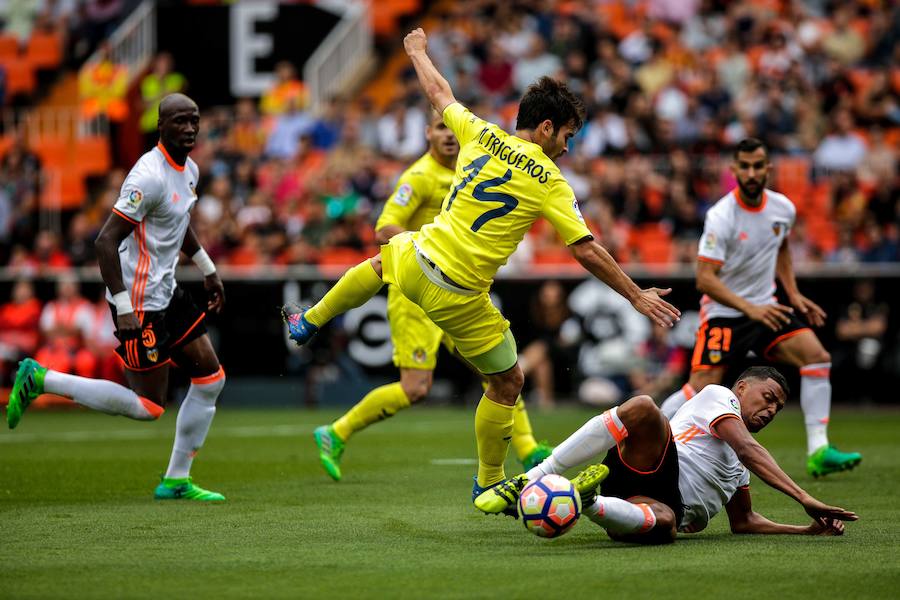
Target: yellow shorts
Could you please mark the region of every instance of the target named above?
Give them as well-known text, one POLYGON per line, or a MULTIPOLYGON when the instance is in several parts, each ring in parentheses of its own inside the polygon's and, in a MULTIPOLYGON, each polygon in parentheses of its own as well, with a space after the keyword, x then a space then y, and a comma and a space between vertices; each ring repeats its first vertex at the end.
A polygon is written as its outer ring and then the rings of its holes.
MULTIPOLYGON (((384 281, 397 289, 408 299, 421 308, 434 324, 447 334, 462 356, 477 366, 483 373, 490 374, 478 359, 502 344, 509 346, 511 338, 508 333, 509 323, 492 303, 487 292, 460 293, 448 290, 429 279, 419 262, 411 233, 407 232, 393 237, 389 243, 381 248, 381 256, 384 281)), ((515 365, 515 346, 513 342, 511 352, 507 350, 498 364, 497 373, 515 365)))
POLYGON ((452 341, 438 326, 433 323, 419 306, 407 299, 397 287, 392 285, 388 290, 387 312, 393 346, 393 364, 399 368, 435 370, 439 348, 442 342, 452 352, 454 347, 452 341))

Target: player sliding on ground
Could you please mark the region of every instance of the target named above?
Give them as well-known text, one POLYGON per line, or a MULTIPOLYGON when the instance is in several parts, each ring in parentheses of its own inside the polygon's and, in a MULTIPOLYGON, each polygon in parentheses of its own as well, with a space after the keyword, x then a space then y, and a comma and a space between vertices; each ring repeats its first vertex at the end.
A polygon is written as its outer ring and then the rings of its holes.
POLYGON ((820 307, 800 293, 793 271, 788 239, 796 214, 795 205, 785 196, 765 188, 770 165, 766 148, 760 140, 748 137, 736 145, 731 169, 739 186, 721 199, 707 212, 697 258, 697 288, 704 293, 701 303, 701 321, 694 350, 689 382, 662 403, 662 412, 670 417, 688 400, 707 385, 721 383, 728 365, 743 358, 751 348, 760 357, 799 368, 801 378, 800 400, 805 420, 808 445, 807 469, 810 475, 819 476, 856 467, 863 457, 857 452, 841 452, 829 443, 827 433, 831 401, 830 367, 832 359, 811 328, 824 326, 826 315, 820 307), (774 296, 776 275, 782 284, 790 306, 781 305, 774 296))
POLYGON ((199 309, 184 290, 178 288, 173 274, 181 251, 192 258, 205 276, 204 284, 209 296, 208 311, 220 313, 224 305, 224 289, 214 265, 190 227, 190 212, 197 199, 198 166, 187 155, 194 147, 199 129, 198 105, 182 94, 166 96, 159 105, 159 146, 142 156, 128 174, 112 212, 95 241, 99 264, 120 343, 116 351, 124 363, 129 388, 110 381, 83 378, 46 369, 29 357, 20 363, 7 410, 8 426, 14 429, 31 402, 44 392, 68 397, 82 405, 104 413, 148 421, 158 419, 167 403, 169 363, 177 364, 191 376, 191 385, 177 415, 175 440, 168 468, 154 494, 156 499, 225 500, 223 495, 195 486, 189 475, 194 456, 203 444, 216 410, 216 401, 226 380, 204 325, 205 312, 199 309))
MULTIPOLYGON (((393 347, 393 362, 400 370, 400 382, 381 386, 373 390, 345 414, 330 425, 318 427, 314 434, 322 467, 333 480, 338 481, 343 477, 340 462, 350 436, 422 400, 431 388, 439 348, 442 343, 453 353, 455 349, 450 338, 433 323, 419 306, 409 300, 394 286, 389 286, 387 312, 393 347)), ((384 245, 394 236, 405 231, 415 231, 433 220, 438 213, 452 183, 459 147, 452 130, 445 125, 440 114, 432 110, 426 134, 430 150, 402 173, 376 224, 376 239, 384 245)), ((523 401, 520 396, 515 406, 511 444, 525 469, 530 469, 548 456, 552 448, 535 440, 523 401)), ((298 312, 298 307, 290 306, 285 310, 290 314, 298 312)))
POLYGON ((551 456, 540 465, 481 494, 474 504, 487 513, 501 513, 514 504, 527 482, 606 455, 603 464, 591 466, 572 480, 582 497, 585 514, 615 540, 644 543, 662 543, 674 541, 677 532, 693 533, 702 530, 724 505, 733 533, 842 535, 844 522, 858 519, 851 511, 821 503, 799 487, 778 465, 766 449, 751 436, 770 423, 783 406, 789 392, 785 378, 772 367, 752 367, 742 374, 732 389, 709 384, 668 421, 649 396, 638 396, 592 419, 553 450, 551 456), (749 482, 750 471, 767 484, 796 500, 814 520, 810 526, 785 525, 771 521, 752 510, 749 482), (597 485, 602 485, 600 495, 596 494, 597 485))
POLYGON ((405 37, 404 45, 428 99, 460 141, 460 149, 454 183, 437 218, 417 231, 396 234, 377 256, 350 269, 314 307, 286 315, 292 339, 304 345, 319 328, 338 315, 367 301, 387 282, 413 302, 451 339, 461 355, 487 378, 489 384, 476 409, 475 426, 479 465, 472 498, 505 479, 503 467, 513 429, 514 408, 524 381, 518 363, 515 343, 507 321, 491 302, 488 293, 498 268, 505 263, 534 222, 543 215, 556 228, 575 257, 587 270, 631 301, 636 310, 669 328, 681 314, 659 297, 670 290, 640 289, 594 239, 582 220, 574 193, 552 160, 564 154, 568 142, 583 122, 583 104, 563 84, 544 77, 530 87, 520 102, 515 136, 477 117, 456 101, 449 86, 426 55, 426 34, 419 28, 405 37))

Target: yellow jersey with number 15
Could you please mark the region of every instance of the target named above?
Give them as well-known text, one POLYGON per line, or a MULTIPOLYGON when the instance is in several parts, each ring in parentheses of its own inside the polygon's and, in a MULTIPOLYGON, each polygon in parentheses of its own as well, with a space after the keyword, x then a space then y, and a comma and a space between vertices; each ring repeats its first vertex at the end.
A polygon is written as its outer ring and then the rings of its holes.
POLYGON ((442 209, 433 222, 424 226, 413 237, 416 246, 449 277, 463 287, 480 291, 489 290, 497 270, 504 265, 535 221, 542 216, 546 217, 567 245, 592 236, 582 217, 573 191, 555 164, 538 145, 507 133, 498 126, 480 119, 459 103, 452 103, 443 112, 444 123, 456 134, 460 147, 453 184, 444 200, 442 209))
POLYGON ((452 182, 454 174, 453 170, 440 164, 430 153, 426 153, 401 174, 394 192, 388 199, 375 227, 376 231, 388 225, 395 225, 409 231, 414 231, 431 222, 441 210, 443 200, 452 182))

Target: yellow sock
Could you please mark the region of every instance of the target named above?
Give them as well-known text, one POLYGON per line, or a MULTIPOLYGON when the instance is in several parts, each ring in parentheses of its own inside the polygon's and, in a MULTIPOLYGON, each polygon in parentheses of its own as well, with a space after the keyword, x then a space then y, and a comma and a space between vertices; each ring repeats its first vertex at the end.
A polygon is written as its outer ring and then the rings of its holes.
POLYGON ((384 284, 369 260, 367 260, 348 270, 317 304, 311 308, 305 313, 305 319, 319 328, 337 316, 351 309, 362 305, 378 292, 384 284))
POLYGON ((477 479, 478 486, 487 487, 505 479, 504 465, 513 428, 513 407, 500 404, 483 395, 476 410, 475 417, 475 429, 478 452, 479 464, 477 479))
POLYGON ((524 461, 538 445, 533 435, 532 429, 523 398, 520 395, 513 410, 513 426, 511 444, 519 460, 524 461))
POLYGON ((369 393, 358 403, 340 418, 333 423, 333 429, 344 442, 354 433, 363 429, 375 422, 391 417, 399 411, 410 406, 410 402, 405 393, 400 382, 377 387, 369 393))

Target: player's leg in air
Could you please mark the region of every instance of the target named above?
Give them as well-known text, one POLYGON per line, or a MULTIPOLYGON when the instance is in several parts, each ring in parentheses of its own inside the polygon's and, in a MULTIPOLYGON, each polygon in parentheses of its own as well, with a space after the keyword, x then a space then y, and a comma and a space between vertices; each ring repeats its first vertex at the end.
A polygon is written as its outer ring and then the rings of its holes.
POLYGON ((676 531, 680 501, 677 484, 678 480, 677 456, 667 420, 649 396, 638 396, 593 418, 555 448, 548 459, 526 473, 510 479, 476 498, 476 506, 485 512, 496 513, 515 505, 519 494, 526 484, 548 474, 560 474, 577 465, 594 460, 606 454, 605 464, 591 465, 572 480, 582 499, 584 512, 591 520, 605 528, 613 539, 646 543, 672 542, 676 531), (603 495, 597 495, 596 489, 602 483, 603 495))
POLYGON ((766 357, 781 363, 799 368, 801 379, 800 401, 804 416, 808 445, 807 471, 811 475, 817 477, 853 468, 861 462, 862 456, 857 452, 842 452, 829 443, 827 429, 830 416, 831 398, 830 370, 831 366, 831 357, 812 330, 804 329, 796 334, 778 342, 766 352, 766 357))
MULTIPOLYGON (((120 415, 139 420, 156 420, 163 414, 167 401, 169 373, 169 348, 157 345, 156 334, 165 331, 164 316, 154 320, 153 313, 144 313, 144 329, 124 340, 116 350, 126 365, 125 373, 128 387, 109 381, 70 375, 45 368, 29 357, 21 362, 10 397, 7 414, 9 428, 16 427, 30 403, 44 392, 66 397, 83 406, 111 415, 120 415), (156 333, 151 333, 153 323, 156 333)), ((177 417, 175 443, 168 470, 155 492, 156 499, 187 499, 213 501, 226 499, 221 494, 205 490, 192 483, 189 472, 193 457, 202 445, 215 412, 215 402, 224 384, 224 376, 207 335, 191 338, 206 331, 196 324, 191 329, 172 328, 169 322, 170 331, 178 332, 189 342, 174 353, 176 359, 192 376, 192 384, 177 417)), ((178 305, 167 311, 168 315, 176 314, 195 316, 178 305)))
POLYGON ((385 282, 395 285, 409 299, 420 306, 432 321, 452 339, 460 354, 487 379, 488 386, 476 410, 475 426, 479 460, 479 466, 473 490, 473 499, 485 490, 505 480, 504 465, 513 431, 515 406, 522 388, 524 377, 518 365, 515 341, 509 329, 509 324, 492 304, 487 293, 468 290, 444 279, 425 262, 414 246, 410 233, 395 235, 378 256, 350 269, 316 305, 308 310, 286 305, 282 310, 282 316, 288 324, 291 338, 301 344, 307 342, 320 327, 339 314, 362 304, 374 295, 385 282))

